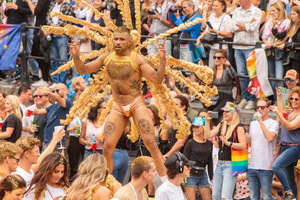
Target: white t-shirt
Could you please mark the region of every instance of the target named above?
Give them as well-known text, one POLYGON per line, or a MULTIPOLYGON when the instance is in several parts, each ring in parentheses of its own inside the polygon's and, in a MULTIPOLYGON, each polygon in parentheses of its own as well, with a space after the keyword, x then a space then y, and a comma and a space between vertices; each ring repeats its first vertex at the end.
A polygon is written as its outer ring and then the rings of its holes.
MULTIPOLYGON (((221 16, 217 18, 217 17, 214 16, 214 13, 210 14, 210 15, 208 20, 215 30, 218 31, 231 32, 231 19, 230 15, 229 15, 225 13, 221 16), (223 18, 223 22, 222 20, 223 18)), ((214 49, 219 49, 220 45, 216 43, 216 44, 211 45, 211 48, 214 49)), ((222 49, 227 49, 228 47, 227 45, 223 44, 222 47, 222 49)), ((208 27, 207 25, 205 31, 209 33, 211 32, 208 29, 208 27)), ((223 38, 222 36, 218 36, 218 38, 223 38)))
MULTIPOLYGON (((34 104, 28 107, 25 106, 25 110, 23 112, 22 122, 22 126, 23 126, 31 127, 31 123, 34 121, 34 115, 29 116, 29 117, 25 115, 26 110, 30 108, 35 109, 37 109, 36 104, 34 104)), ((22 131, 22 136, 24 136, 33 135, 28 132, 22 131)), ((22 109, 23 111, 23 108, 22 109)))
POLYGON ((73 119, 68 126, 70 128, 71 128, 77 124, 79 125, 79 134, 77 133, 77 129, 69 132, 69 135, 72 136, 79 137, 80 135, 82 124, 82 123, 79 117, 77 117, 73 119))
POLYGON ((33 178, 34 176, 34 172, 31 168, 30 171, 30 173, 29 173, 23 169, 19 166, 18 165, 16 172, 15 172, 11 174, 16 174, 21 176, 26 182, 27 187, 28 186, 33 178))
POLYGON ((159 187, 156 191, 155 194, 155 200, 186 200, 186 198, 182 190, 181 186, 177 186, 172 183, 168 180, 160 186, 159 187))
MULTIPOLYGON (((268 167, 270 166, 273 159, 273 154, 276 138, 276 136, 272 142, 268 142, 263 133, 258 121, 253 121, 250 123, 249 134, 249 135, 251 139, 251 158, 249 162, 248 169, 272 170, 268 167)), ((262 122, 270 132, 275 132, 277 137, 279 127, 278 122, 270 118, 262 122)))
MULTIPOLYGON (((47 184, 46 185, 47 189, 44 190, 45 196, 46 197, 42 199, 45 200, 53 200, 55 197, 60 196, 65 196, 65 192, 63 188, 59 187, 61 188, 54 188, 47 184)), ((23 200, 33 200, 34 198, 35 189, 32 190, 23 197, 23 200)), ((60 200, 64 199, 62 198, 58 199, 60 200)))
MULTIPOLYGON (((52 11, 55 11, 60 12, 60 9, 62 4, 62 2, 59 6, 56 2, 55 6, 54 6, 52 11)), ((56 16, 52 18, 52 23, 55 25, 57 25, 59 20, 60 19, 56 16)))

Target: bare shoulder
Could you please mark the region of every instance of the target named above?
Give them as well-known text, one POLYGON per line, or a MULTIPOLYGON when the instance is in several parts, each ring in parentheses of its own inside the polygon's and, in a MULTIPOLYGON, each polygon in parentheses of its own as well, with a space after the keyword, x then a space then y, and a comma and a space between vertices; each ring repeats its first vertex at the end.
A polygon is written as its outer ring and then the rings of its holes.
POLYGON ((109 200, 110 198, 110 190, 103 186, 100 186, 98 190, 94 193, 92 200, 109 200))
POLYGON ((106 57, 111 53, 108 52, 106 53, 101 54, 98 58, 99 60, 104 61, 106 57))
POLYGON ((136 59, 136 61, 138 65, 149 64, 147 60, 144 56, 137 54, 136 59))
POLYGON ((237 129, 238 133, 245 133, 245 130, 243 126, 238 126, 237 129))

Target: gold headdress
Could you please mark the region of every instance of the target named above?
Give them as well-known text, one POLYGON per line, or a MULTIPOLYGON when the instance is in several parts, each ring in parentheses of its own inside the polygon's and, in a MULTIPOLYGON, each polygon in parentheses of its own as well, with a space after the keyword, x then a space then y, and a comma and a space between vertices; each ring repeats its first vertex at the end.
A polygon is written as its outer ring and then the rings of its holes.
MULTIPOLYGON (((210 85, 213 81, 213 71, 206 66, 202 66, 187 62, 183 60, 175 59, 171 57, 167 57, 166 70, 166 74, 177 82, 189 88, 189 92, 201 101, 208 107, 211 103, 209 98, 217 94, 217 89, 215 86, 211 87, 210 85), (175 67, 184 68, 195 73, 202 82, 201 85, 191 81, 187 78, 178 70, 174 69, 175 67)), ((87 8, 98 17, 102 17, 106 25, 110 27, 112 31, 103 28, 95 24, 75 18, 70 16, 66 16, 58 12, 51 12, 51 17, 56 16, 63 20, 82 25, 91 28, 88 30, 70 25, 63 27, 57 27, 43 26, 42 28, 46 33, 62 34, 66 34, 71 36, 82 35, 106 46, 98 51, 93 51, 80 57, 83 62, 88 59, 96 57, 103 53, 113 51, 112 41, 111 37, 116 26, 94 8, 82 0, 74 0, 80 4, 87 8), (102 34, 101 36, 98 32, 102 34)), ((157 84, 149 80, 145 79, 151 90, 152 95, 159 110, 159 115, 162 119, 161 124, 161 128, 166 128, 166 123, 163 117, 162 106, 164 107, 170 119, 171 125, 178 130, 177 138, 183 138, 186 134, 190 134, 190 124, 180 109, 177 108, 168 88, 163 84, 157 84)), ((90 85, 83 92, 79 98, 74 104, 69 113, 66 120, 61 120, 61 123, 66 125, 72 121, 75 117, 79 116, 82 120, 89 111, 91 107, 96 105, 99 99, 104 97, 110 90, 108 83, 108 74, 105 66, 103 66, 99 73, 90 79, 90 85), (98 91, 103 91, 99 95, 98 91)), ((190 22, 182 24, 140 44, 141 23, 140 10, 140 5, 139 0, 134 0, 135 4, 135 17, 136 21, 135 25, 136 31, 133 26, 129 4, 129 0, 116 0, 126 26, 131 30, 132 40, 132 44, 131 48, 139 54, 141 48, 165 38, 173 34, 203 21, 200 17, 190 22)), ((153 68, 158 68, 160 61, 159 56, 153 55, 144 57, 153 68)), ((111 97, 105 109, 102 113, 99 119, 102 125, 111 107, 113 100, 111 97)), ((74 62, 71 61, 61 66, 53 74, 60 73, 73 67, 74 62)), ((132 131, 130 137, 134 142, 138 137, 136 126, 132 122, 132 131)))
POLYGON ((60 154, 59 163, 61 164, 65 164, 64 159, 65 158, 61 155, 60 154))
POLYGON ((18 189, 19 185, 18 187, 18 182, 13 179, 14 178, 9 177, 8 179, 11 184, 12 184, 13 188, 14 189, 18 189))

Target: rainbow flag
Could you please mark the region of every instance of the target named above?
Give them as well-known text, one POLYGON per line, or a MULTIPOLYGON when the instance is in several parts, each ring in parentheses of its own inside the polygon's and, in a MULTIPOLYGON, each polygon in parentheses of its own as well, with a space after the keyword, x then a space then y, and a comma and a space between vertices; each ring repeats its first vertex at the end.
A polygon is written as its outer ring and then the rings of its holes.
POLYGON ((249 55, 247 61, 247 68, 250 79, 250 81, 247 90, 250 93, 256 96, 256 98, 264 98, 273 95, 273 93, 272 88, 268 79, 268 65, 266 56, 265 51, 264 49, 254 49, 249 55))
POLYGON ((12 24, 1 24, 0 27, 0 70, 3 70, 14 69, 18 55, 20 46, 21 38, 21 25, 17 24, 18 25, 12 24))
POLYGON ((247 148, 243 150, 239 149, 231 148, 231 152, 232 166, 232 170, 233 176, 237 175, 237 174, 246 172, 248 168, 248 144, 246 144, 247 146, 247 148))

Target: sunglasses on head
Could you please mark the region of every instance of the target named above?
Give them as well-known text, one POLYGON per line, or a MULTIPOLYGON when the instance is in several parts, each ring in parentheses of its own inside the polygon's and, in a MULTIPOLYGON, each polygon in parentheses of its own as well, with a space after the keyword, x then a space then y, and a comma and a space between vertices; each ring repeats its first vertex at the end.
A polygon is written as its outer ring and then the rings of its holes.
POLYGON ((213 59, 218 59, 219 61, 222 57, 223 58, 225 57, 217 56, 213 56, 213 59))
POLYGON ((292 100, 296 101, 299 101, 299 98, 290 97, 290 101, 294 101, 292 100))
POLYGON ((256 106, 256 109, 259 110, 259 109, 263 110, 269 106, 256 106))
POLYGON ((54 92, 59 93, 59 89, 55 89, 57 90, 52 90, 52 93, 56 93, 54 92))
POLYGON ((47 95, 35 95, 32 97, 37 98, 39 98, 37 97, 42 98, 44 96, 49 96, 47 95))
POLYGON ((288 82, 288 81, 293 82, 294 80, 290 78, 285 78, 285 81, 288 82))

